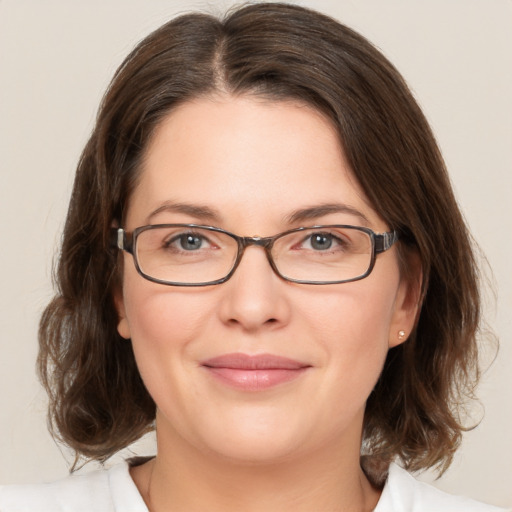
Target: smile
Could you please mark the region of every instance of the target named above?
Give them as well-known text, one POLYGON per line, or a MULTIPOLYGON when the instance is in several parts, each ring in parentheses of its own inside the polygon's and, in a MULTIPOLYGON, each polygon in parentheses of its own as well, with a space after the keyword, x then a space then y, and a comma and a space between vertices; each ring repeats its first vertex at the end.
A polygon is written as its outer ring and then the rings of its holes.
POLYGON ((311 365, 284 357, 267 354, 252 356, 240 353, 235 353, 219 356, 200 363, 212 376, 228 386, 247 391, 262 391, 295 379, 301 376, 311 365))

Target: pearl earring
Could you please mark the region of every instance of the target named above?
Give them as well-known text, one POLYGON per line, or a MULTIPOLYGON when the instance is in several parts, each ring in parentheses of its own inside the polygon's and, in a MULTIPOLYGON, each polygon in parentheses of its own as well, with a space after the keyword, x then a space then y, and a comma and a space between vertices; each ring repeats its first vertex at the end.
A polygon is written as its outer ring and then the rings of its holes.
POLYGON ((405 333, 406 334, 404 330, 400 330, 399 332, 398 330, 398 338, 401 342, 405 337, 405 333))

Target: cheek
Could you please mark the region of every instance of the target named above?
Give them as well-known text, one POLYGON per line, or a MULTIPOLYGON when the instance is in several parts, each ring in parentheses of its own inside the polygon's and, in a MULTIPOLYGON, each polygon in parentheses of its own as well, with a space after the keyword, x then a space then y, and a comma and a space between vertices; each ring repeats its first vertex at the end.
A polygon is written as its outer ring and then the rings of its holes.
POLYGON ((139 296, 131 299, 127 311, 133 341, 137 344, 143 343, 157 347, 169 346, 169 340, 189 340, 193 335, 198 320, 193 315, 200 316, 197 309, 191 310, 186 300, 180 300, 179 295, 165 294, 151 294, 146 297, 139 296))
POLYGON ((159 387, 167 385, 165 381, 172 375, 179 374, 181 362, 188 360, 185 356, 203 331, 207 327, 211 317, 211 301, 206 300, 205 294, 183 289, 167 287, 145 281, 136 276, 125 276, 124 289, 124 303, 126 316, 137 364, 142 377, 152 395, 156 382, 159 387))
POLYGON ((190 338, 206 313, 208 302, 204 299, 206 294, 197 289, 165 286, 145 280, 132 269, 127 269, 124 274, 123 291, 123 302, 132 340, 137 343, 141 340, 157 345, 166 345, 169 339, 181 338, 186 339, 190 338))
POLYGON ((346 395, 358 395, 354 404, 362 405, 373 388, 381 372, 388 350, 389 330, 393 317, 396 286, 374 286, 369 278, 352 284, 342 284, 339 288, 322 291, 317 300, 304 300, 299 315, 302 320, 302 329, 308 332, 308 338, 315 339, 321 354, 322 362, 327 370, 325 383, 327 387, 340 395, 340 403, 347 403, 346 395))
POLYGON ((304 324, 310 326, 313 332, 317 333, 330 352, 341 347, 350 348, 355 350, 362 349, 367 346, 375 346, 383 343, 387 346, 389 327, 393 318, 395 299, 397 286, 375 286, 370 278, 356 282, 344 284, 323 289, 316 293, 313 301, 311 294, 304 294, 302 300, 296 302, 297 306, 297 318, 303 318, 304 324))

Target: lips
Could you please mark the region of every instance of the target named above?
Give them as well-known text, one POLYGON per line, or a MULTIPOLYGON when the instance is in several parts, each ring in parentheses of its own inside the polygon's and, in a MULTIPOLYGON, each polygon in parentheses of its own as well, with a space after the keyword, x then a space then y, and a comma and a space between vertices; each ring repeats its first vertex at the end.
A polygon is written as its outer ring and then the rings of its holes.
POLYGON ((234 353, 220 356, 203 361, 200 365, 208 371, 210 375, 228 386, 247 391, 258 391, 268 389, 283 383, 291 381, 301 376, 311 365, 291 359, 270 354, 265 354, 252 356, 240 353, 234 353))

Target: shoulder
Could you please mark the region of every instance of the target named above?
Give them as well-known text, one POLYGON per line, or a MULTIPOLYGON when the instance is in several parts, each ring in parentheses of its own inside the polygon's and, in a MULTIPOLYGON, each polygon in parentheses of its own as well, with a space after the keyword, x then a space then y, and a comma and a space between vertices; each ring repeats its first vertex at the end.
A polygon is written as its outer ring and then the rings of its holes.
POLYGON ((0 487, 0 512, 7 512, 92 512, 114 512, 118 511, 147 512, 147 508, 130 476, 127 462, 113 466, 107 470, 99 470, 84 474, 70 476, 61 480, 49 483, 30 485, 12 485, 0 487))
POLYGON ((380 500, 374 512, 498 512, 507 512, 503 509, 486 504, 464 497, 451 495, 423 482, 418 481, 409 473, 393 463, 390 467, 389 475, 380 500))

